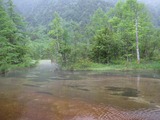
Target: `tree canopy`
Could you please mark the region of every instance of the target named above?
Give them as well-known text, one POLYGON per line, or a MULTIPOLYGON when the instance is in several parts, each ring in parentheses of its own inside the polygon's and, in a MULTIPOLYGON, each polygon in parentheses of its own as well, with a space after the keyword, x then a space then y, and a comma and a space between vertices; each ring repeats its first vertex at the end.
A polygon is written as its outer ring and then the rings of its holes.
POLYGON ((138 64, 142 61, 155 60, 160 60, 159 48, 160 42, 159 43, 160 35, 159 37, 160 30, 158 26, 154 25, 159 23, 154 19, 150 12, 150 9, 144 4, 136 0, 115 0, 113 4, 111 1, 103 0, 50 0, 46 1, 40 0, 31 5, 28 10, 22 10, 25 19, 16 11, 18 11, 12 0, 5 0, 5 5, 2 0, 0 0, 0 44, 1 48, 0 57, 0 68, 4 71, 10 68, 9 66, 27 63, 31 59, 50 59, 54 60, 63 66, 67 66, 71 67, 78 66, 79 62, 83 66, 87 66, 89 62, 103 63, 104 64, 117 63, 117 61, 132 62, 136 60, 138 64))

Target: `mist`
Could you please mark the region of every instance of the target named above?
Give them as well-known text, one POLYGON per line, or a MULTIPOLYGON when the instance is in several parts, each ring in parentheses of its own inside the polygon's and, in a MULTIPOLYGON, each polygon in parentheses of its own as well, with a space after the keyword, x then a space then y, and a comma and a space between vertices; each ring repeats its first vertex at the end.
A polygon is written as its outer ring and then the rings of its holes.
MULTIPOLYGON (((19 10, 20 11, 24 14, 27 14, 27 12, 32 11, 36 6, 37 8, 39 4, 44 3, 44 1, 42 0, 22 0, 24 1, 20 0, 13 0, 14 4, 16 5, 19 10)), ((160 0, 137 0, 152 8, 156 9, 160 4, 160 0)), ((55 2, 60 1, 65 3, 69 2, 67 3, 71 2, 75 2, 78 0, 48 0, 46 1, 45 0, 45 4, 46 2, 51 3, 52 2, 57 3, 55 2)), ((104 0, 104 1, 109 2, 115 4, 116 4, 118 0, 110 0, 112 1, 108 0, 104 0)))
POLYGON ((148 6, 154 6, 152 7, 157 6, 160 4, 160 1, 158 0, 137 0, 144 3, 148 6))

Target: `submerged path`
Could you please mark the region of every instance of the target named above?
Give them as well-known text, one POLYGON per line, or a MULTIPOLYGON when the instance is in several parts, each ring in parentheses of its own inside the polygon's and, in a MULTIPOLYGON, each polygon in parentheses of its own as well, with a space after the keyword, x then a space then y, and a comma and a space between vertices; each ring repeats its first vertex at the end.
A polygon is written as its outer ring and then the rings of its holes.
POLYGON ((143 78, 139 79, 142 81, 137 84, 137 77, 128 77, 120 75, 101 74, 92 72, 80 71, 73 72, 67 71, 59 71, 57 64, 53 63, 48 60, 39 61, 39 65, 37 67, 25 70, 17 71, 10 73, 5 77, 0 77, 0 119, 5 120, 159 120, 160 116, 160 109, 155 106, 159 104, 159 94, 155 95, 153 100, 149 103, 150 97, 151 96, 146 88, 155 87, 154 92, 158 91, 159 79, 143 78), (145 100, 142 99, 144 95, 147 96, 145 100), (153 81, 153 83, 148 83, 148 80, 153 81), (141 84, 145 81, 146 84, 141 84))

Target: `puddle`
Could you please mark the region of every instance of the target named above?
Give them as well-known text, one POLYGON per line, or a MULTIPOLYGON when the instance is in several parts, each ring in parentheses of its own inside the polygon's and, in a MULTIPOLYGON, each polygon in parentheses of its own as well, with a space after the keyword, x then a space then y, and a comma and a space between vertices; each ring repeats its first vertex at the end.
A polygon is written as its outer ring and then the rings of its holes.
POLYGON ((160 106, 160 83, 159 72, 147 72, 143 71, 143 73, 131 71, 127 72, 123 71, 109 71, 105 72, 91 71, 55 71, 54 66, 50 61, 41 61, 37 67, 26 70, 16 71, 8 73, 5 77, 0 77, 0 119, 5 120, 158 120, 160 117, 160 108, 157 106, 160 106))

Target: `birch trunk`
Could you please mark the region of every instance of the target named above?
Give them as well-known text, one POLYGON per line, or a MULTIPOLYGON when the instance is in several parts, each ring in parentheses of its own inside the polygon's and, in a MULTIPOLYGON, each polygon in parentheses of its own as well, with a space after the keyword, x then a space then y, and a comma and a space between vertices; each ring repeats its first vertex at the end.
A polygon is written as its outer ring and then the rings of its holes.
POLYGON ((136 46, 137 58, 137 62, 139 65, 140 61, 140 56, 139 49, 139 45, 138 32, 138 19, 136 17, 136 46))

